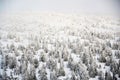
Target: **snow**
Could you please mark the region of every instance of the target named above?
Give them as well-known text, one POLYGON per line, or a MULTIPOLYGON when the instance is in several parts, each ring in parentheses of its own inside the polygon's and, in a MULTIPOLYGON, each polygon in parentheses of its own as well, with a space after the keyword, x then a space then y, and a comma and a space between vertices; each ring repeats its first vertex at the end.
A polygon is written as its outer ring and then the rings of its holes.
MULTIPOLYGON (((56 65, 59 70, 61 63, 59 63, 59 59, 60 58, 63 62, 63 67, 65 72, 65 76, 59 76, 58 79, 63 80, 67 78, 71 78, 71 75, 73 71, 69 68, 68 67, 68 61, 64 61, 62 58, 62 53, 68 53, 67 56, 69 58, 70 54, 73 59, 74 64, 80 64, 81 69, 85 70, 87 74, 87 70, 88 66, 86 66, 83 62, 82 64, 82 60, 81 55, 82 57, 83 53, 87 54, 88 60, 91 60, 88 58, 93 58, 93 62, 92 60, 93 65, 97 66, 97 71, 102 71, 105 76, 105 72, 110 72, 112 76, 113 74, 110 70, 110 66, 106 66, 105 63, 100 62, 98 59, 99 58, 101 54, 95 53, 95 49, 102 51, 103 44, 105 44, 107 40, 108 42, 109 40, 112 45, 115 41, 116 43, 120 37, 120 36, 114 34, 116 33, 115 26, 117 30, 119 26, 116 24, 113 25, 112 22, 117 22, 117 20, 113 19, 111 18, 113 17, 103 16, 90 16, 76 15, 56 14, 43 14, 31 15, 31 16, 25 14, 20 15, 5 15, 4 19, 2 16, 1 20, 4 20, 0 24, 0 50, 3 51, 3 54, 0 54, 0 67, 1 67, 2 60, 4 63, 5 57, 5 55, 11 56, 15 56, 15 52, 14 51, 6 53, 5 51, 9 51, 9 49, 11 49, 6 47, 14 44, 15 48, 19 54, 20 55, 16 56, 17 61, 17 65, 23 64, 18 61, 20 59, 21 61, 22 54, 24 54, 26 59, 28 59, 28 55, 30 56, 31 60, 36 59, 38 60, 39 67, 35 69, 35 72, 37 80, 39 80, 39 75, 38 71, 42 68, 43 65, 47 65, 46 60, 47 61, 51 58, 54 60, 52 61, 57 61, 57 65, 56 65), (45 54, 46 61, 45 62, 43 62, 39 61, 41 54, 45 54), (24 45, 25 49, 24 51, 18 50, 18 48, 21 44, 23 47, 24 45), (55 54, 58 50, 59 53, 59 58, 56 59, 54 54, 55 54), (73 48, 77 49, 76 53, 72 52, 73 48), (52 56, 49 55, 51 51, 55 52, 52 56), (78 49, 82 49, 83 47, 83 51, 80 52, 78 49), (48 52, 45 52, 45 48, 47 48, 48 52), (89 44, 85 46, 85 42, 89 44), (99 69, 98 66, 102 66, 99 69), (13 38, 9 37, 13 36, 13 38), (93 34, 93 35, 90 34, 94 33, 93 34), (72 48, 69 47, 72 46, 72 48), (33 48, 36 47, 38 48, 33 48), (89 56, 91 55, 92 57, 89 56)), ((6 71, 0 68, 0 74, 2 75, 4 71, 5 72, 7 73, 7 76, 10 76, 10 72, 14 72, 14 69, 10 69, 8 65, 6 71)), ((115 55, 115 51, 111 47, 110 49, 112 52, 112 59, 116 62, 118 63, 120 59, 116 59, 115 55)), ((27 66, 27 70, 30 71, 32 66, 35 64, 33 63, 28 60, 27 66)), ((50 74, 52 71, 46 67, 45 70, 46 71, 48 80, 50 80, 50 74)), ((22 79, 23 74, 15 75, 13 73, 13 77, 18 77, 19 80, 23 80, 22 79)), ((98 75, 94 77, 96 78, 89 78, 89 80, 98 80, 98 75)), ((118 74, 116 74, 117 79, 120 80, 120 78, 118 78, 118 74)), ((108 49, 107 45, 104 47, 108 49)))

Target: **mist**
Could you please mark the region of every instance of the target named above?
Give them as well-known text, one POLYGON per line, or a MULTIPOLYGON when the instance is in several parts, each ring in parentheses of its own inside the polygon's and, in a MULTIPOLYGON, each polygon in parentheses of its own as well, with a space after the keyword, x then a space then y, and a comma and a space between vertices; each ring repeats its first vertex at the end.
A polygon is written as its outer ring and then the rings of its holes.
POLYGON ((28 13, 37 12, 52 12, 67 13, 81 13, 85 14, 83 13, 94 14, 114 14, 119 12, 119 3, 120 1, 118 0, 0 0, 0 12, 3 13, 9 13, 7 14, 14 13, 19 13, 30 12, 28 13))

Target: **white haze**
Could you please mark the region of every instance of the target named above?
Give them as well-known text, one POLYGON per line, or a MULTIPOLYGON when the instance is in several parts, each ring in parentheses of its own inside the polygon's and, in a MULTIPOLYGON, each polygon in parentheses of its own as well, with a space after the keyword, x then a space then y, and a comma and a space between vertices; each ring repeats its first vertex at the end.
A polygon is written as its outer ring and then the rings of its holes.
POLYGON ((83 13, 98 14, 113 14, 117 12, 118 5, 117 7, 115 3, 116 2, 118 3, 119 1, 117 2, 117 0, 0 0, 0 12, 5 13, 19 13, 30 12, 28 13, 35 12, 53 12, 68 13, 83 13))

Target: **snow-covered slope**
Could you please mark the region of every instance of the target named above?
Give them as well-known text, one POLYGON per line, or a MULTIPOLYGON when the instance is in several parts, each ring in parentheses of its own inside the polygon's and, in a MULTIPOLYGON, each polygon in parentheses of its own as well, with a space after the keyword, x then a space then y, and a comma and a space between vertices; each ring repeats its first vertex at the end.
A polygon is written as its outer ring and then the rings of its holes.
POLYGON ((120 20, 114 17, 106 16, 96 16, 72 14, 73 15, 61 14, 50 14, 46 13, 48 14, 27 14, 5 15, 0 15, 1 19, 0 20, 0 80, 15 80, 13 79, 20 80, 120 80, 120 29, 120 20))

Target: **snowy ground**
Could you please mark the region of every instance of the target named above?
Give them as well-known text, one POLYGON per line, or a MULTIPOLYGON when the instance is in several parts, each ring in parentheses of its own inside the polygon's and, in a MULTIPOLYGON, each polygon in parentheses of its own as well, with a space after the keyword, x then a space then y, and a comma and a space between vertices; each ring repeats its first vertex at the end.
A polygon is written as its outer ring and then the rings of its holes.
POLYGON ((54 14, 50 14, 46 13, 48 14, 30 14, 32 15, 27 14, 5 15, 0 15, 1 19, 0 20, 0 80, 54 80, 120 80, 120 25, 120 19, 114 18, 116 17, 106 16, 96 16, 78 15, 54 14))

